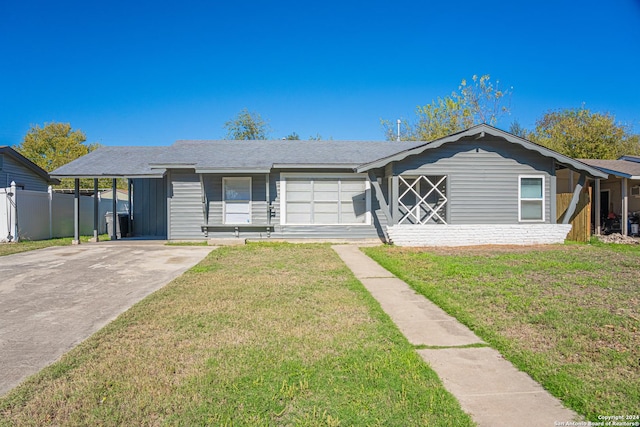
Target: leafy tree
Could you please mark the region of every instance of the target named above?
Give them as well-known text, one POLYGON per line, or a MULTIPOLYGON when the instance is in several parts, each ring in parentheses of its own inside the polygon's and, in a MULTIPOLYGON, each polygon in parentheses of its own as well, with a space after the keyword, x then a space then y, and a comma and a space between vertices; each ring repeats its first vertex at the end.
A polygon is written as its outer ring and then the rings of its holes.
POLYGON ((235 140, 265 140, 269 138, 269 134, 271 130, 267 122, 265 122, 259 114, 254 112, 249 112, 245 107, 234 119, 227 121, 224 125, 224 127, 227 131, 226 139, 235 140))
POLYGON ((288 140, 300 140, 300 139, 299 135, 295 132, 292 132, 292 133, 288 135, 283 139, 288 140))
MULTIPOLYGON (((86 136, 81 130, 72 130, 70 123, 62 123, 53 122, 45 123, 43 127, 33 124, 19 145, 12 147, 27 158, 48 172, 52 171, 98 148, 100 144, 85 144, 86 136)), ((67 188, 74 188, 74 179, 63 179, 58 187, 67 188)), ((82 187, 93 188, 93 180, 82 180, 82 187)), ((100 187, 111 187, 110 180, 101 180, 100 187)))
POLYGON ((516 120, 511 123, 509 130, 509 133, 518 136, 522 138, 528 139, 529 137, 529 132, 523 127, 520 124, 517 120, 516 120))
MULTIPOLYGON (((489 75, 478 76, 474 75, 470 83, 463 79, 458 87, 458 91, 445 98, 439 98, 424 106, 418 106, 415 111, 416 119, 414 123, 405 120, 401 122, 400 140, 421 140, 430 141, 465 129, 477 124, 486 123, 494 126, 499 118, 510 111, 509 107, 502 104, 509 98, 512 92, 500 90, 498 86, 499 82, 494 85, 491 81, 489 75)), ((382 124, 387 140, 393 140, 397 139, 396 121, 382 120, 382 124)))
POLYGON ((86 136, 81 130, 72 130, 70 123, 60 123, 53 122, 45 123, 44 128, 37 125, 32 125, 20 144, 14 147, 19 152, 45 170, 50 172, 65 164, 98 148, 98 144, 85 144, 86 136))
POLYGON ((602 113, 592 112, 582 106, 581 108, 550 111, 537 121, 535 130, 528 136, 532 141, 574 158, 616 159, 625 154, 634 155, 640 154, 640 136, 632 133, 628 126, 616 122, 614 116, 608 113, 602 113))

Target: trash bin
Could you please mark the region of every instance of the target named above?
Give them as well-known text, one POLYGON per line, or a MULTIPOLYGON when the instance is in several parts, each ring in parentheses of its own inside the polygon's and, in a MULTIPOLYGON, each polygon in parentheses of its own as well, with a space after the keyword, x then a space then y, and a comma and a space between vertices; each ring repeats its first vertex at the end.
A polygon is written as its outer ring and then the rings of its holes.
POLYGON ((118 218, 118 226, 117 233, 119 230, 119 234, 120 233, 117 238, 126 237, 129 235, 128 224, 129 226, 128 218, 128 214, 126 213, 119 213, 117 214, 118 218))
MULTIPOLYGON (((115 227, 116 239, 120 239, 127 236, 129 231, 128 228, 128 213, 117 213, 117 220, 115 223, 115 227)), ((107 233, 110 238, 113 236, 113 228, 114 224, 112 212, 108 211, 105 215, 105 217, 107 228, 107 233)))
MULTIPOLYGON (((113 231, 114 224, 113 217, 113 213, 109 211, 105 214, 106 227, 107 229, 107 234, 111 239, 114 234, 113 231)), ((119 224, 116 224, 116 238, 118 238, 120 233, 119 226, 119 224)))

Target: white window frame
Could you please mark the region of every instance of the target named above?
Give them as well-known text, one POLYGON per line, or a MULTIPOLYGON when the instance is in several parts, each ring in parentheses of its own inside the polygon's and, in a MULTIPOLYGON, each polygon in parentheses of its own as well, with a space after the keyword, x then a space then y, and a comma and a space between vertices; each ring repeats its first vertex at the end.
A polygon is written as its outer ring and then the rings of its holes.
POLYGON ((546 184, 544 175, 518 175, 518 218, 519 222, 530 223, 536 223, 545 222, 546 218, 546 184), (523 198, 521 192, 522 194, 522 179, 530 179, 532 178, 537 179, 541 179, 542 191, 542 198, 523 198), (542 201, 542 219, 522 219, 522 201, 542 201))
POLYGON ((252 223, 252 177, 222 177, 222 199, 223 209, 222 216, 223 224, 227 225, 244 225, 252 223), (226 221, 226 211, 228 203, 234 204, 235 203, 247 203, 244 201, 227 201, 226 196, 226 181, 249 181, 249 198, 248 202, 249 210, 249 222, 235 223, 226 221))
POLYGON ((315 173, 281 173, 280 178, 280 187, 279 191, 280 197, 280 225, 305 226, 316 226, 330 225, 341 226, 345 225, 350 226, 356 225, 361 226, 372 225, 371 208, 371 184, 366 174, 315 173), (300 223, 292 224, 287 224, 286 195, 286 183, 289 178, 296 178, 339 179, 346 179, 361 178, 365 184, 365 202, 366 208, 365 217, 365 221, 361 223, 314 223, 304 224, 300 223))

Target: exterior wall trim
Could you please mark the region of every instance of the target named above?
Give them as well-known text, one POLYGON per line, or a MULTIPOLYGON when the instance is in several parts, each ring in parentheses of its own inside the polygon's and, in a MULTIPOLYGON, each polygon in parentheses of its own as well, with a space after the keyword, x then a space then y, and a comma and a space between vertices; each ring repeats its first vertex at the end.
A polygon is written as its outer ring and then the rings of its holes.
POLYGON ((423 226, 419 225, 400 225, 388 226, 387 230, 391 243, 398 246, 437 247, 447 247, 489 245, 526 245, 549 244, 559 244, 563 243, 571 229, 571 224, 506 224, 502 225, 488 224, 476 224, 454 225, 444 225, 423 226))

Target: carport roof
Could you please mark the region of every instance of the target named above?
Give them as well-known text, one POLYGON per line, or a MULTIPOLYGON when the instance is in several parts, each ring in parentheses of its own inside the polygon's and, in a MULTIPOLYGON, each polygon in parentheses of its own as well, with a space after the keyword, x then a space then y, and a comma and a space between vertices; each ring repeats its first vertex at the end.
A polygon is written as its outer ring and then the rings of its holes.
POLYGON ((583 159, 581 161, 606 173, 625 178, 634 179, 640 179, 640 162, 634 161, 624 160, 624 156, 622 159, 616 160, 585 159, 583 159))
POLYGON ((151 169, 149 162, 160 154, 167 147, 129 147, 102 147, 65 165, 51 172, 51 175, 60 178, 108 178, 131 177, 162 177, 163 173, 151 169))

